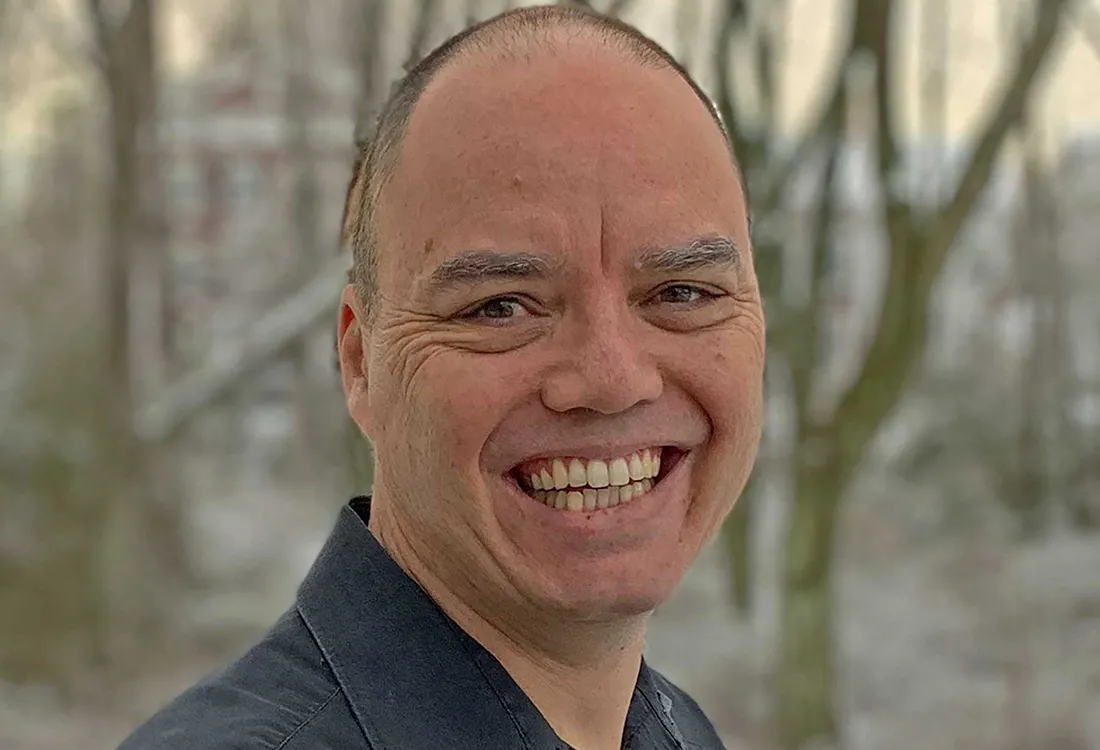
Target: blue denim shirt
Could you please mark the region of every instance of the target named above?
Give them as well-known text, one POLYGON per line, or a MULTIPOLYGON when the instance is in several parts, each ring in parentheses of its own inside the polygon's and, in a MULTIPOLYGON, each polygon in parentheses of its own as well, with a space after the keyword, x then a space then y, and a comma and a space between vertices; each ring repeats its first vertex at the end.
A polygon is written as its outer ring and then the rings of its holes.
MULTIPOLYGON (((497 750, 568 750, 540 713, 494 657, 453 622, 389 556, 366 527, 371 501, 363 496, 343 507, 333 532, 298 591, 296 604, 243 656, 192 686, 127 738, 118 750, 497 750)), ((680 750, 724 747, 697 704, 643 662, 629 710, 624 735, 623 750, 680 750)))

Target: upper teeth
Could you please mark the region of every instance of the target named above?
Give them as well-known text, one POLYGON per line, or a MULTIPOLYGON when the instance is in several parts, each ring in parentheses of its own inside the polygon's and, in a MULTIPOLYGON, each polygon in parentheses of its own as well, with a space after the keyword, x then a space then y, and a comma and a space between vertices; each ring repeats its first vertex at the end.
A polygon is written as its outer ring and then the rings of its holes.
POLYGON ((597 489, 609 487, 622 487, 642 480, 656 478, 660 469, 661 448, 653 448, 636 452, 629 455, 608 460, 572 458, 555 458, 539 462, 540 465, 529 467, 525 474, 534 490, 563 490, 571 487, 576 488, 587 487, 597 489))

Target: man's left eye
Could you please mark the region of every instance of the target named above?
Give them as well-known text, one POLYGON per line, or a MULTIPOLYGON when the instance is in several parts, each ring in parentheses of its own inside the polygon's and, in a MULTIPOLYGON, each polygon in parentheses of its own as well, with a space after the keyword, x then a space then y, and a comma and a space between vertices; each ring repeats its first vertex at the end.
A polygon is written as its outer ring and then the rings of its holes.
POLYGON ((703 303, 717 297, 715 293, 701 287, 689 284, 673 284, 660 289, 655 296, 657 302, 678 305, 695 305, 703 303))
POLYGON ((512 319, 530 314, 520 298, 511 296, 504 296, 487 300, 471 310, 463 316, 471 319, 495 321, 512 319))

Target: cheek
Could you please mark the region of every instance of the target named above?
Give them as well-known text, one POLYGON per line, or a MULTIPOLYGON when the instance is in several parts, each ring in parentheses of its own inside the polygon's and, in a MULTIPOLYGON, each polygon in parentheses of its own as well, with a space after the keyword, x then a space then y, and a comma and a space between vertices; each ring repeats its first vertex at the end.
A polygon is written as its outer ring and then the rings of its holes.
POLYGON ((712 431, 709 446, 703 457, 696 480, 704 491, 690 512, 688 524, 695 524, 702 540, 711 538, 733 506, 748 480, 756 455, 762 432, 763 418, 763 359, 750 344, 752 338, 743 338, 734 346, 699 346, 687 386, 710 421, 712 431))
POLYGON ((728 340, 698 347, 689 374, 692 391, 711 421, 714 442, 726 448, 755 450, 762 427, 763 401, 763 359, 761 350, 753 342, 751 337, 741 334, 728 340))
POLYGON ((446 471, 469 471, 472 464, 476 465, 487 439, 509 409, 515 387, 504 366, 497 366, 496 357, 455 351, 441 346, 433 346, 430 351, 410 352, 410 366, 396 371, 388 394, 378 394, 403 413, 387 425, 400 449, 401 442, 408 444, 404 451, 416 443, 433 455, 423 457, 446 471))

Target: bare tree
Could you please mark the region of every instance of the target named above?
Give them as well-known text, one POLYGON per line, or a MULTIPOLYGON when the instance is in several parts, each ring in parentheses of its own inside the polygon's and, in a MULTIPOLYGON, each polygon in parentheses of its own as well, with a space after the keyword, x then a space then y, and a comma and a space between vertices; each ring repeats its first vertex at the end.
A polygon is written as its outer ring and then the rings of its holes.
POLYGON ((359 83, 359 99, 357 103, 353 146, 357 147, 369 137, 385 88, 384 83, 385 61, 383 53, 383 43, 389 8, 387 0, 368 0, 353 4, 354 14, 348 23, 352 29, 351 46, 352 67, 356 71, 359 83))
POLYGON ((1038 533, 1044 526, 1046 512, 1049 508, 1049 457, 1046 431, 1051 355, 1049 338, 1050 318, 1045 292, 1050 239, 1049 212, 1050 205, 1042 167, 1030 149, 1025 162, 1023 205, 1016 219, 1017 229, 1013 243, 1014 264, 1020 297, 1030 310, 1029 327, 1022 367, 1019 373, 1019 415, 1016 439, 1016 459, 1009 468, 1009 476, 1005 477, 1005 500, 1019 515, 1023 532, 1030 536, 1038 533))
POLYGON ((590 0, 563 0, 563 4, 577 6, 591 10, 597 11, 609 16, 615 17, 619 17, 623 15, 633 3, 633 0, 610 0, 602 7, 590 0))
POLYGON ((676 19, 676 40, 677 48, 675 52, 676 57, 687 70, 691 71, 696 69, 696 61, 695 48, 700 26, 699 19, 701 9, 699 3, 680 3, 677 8, 676 19))
MULTIPOLYGON (((1023 362, 1018 375, 1019 403, 1015 455, 1003 484, 1005 501, 1018 513, 1022 532, 1027 536, 1037 535, 1046 527, 1053 504, 1052 397, 1062 351, 1062 317, 1056 309, 1061 301, 1055 299, 1056 277, 1062 271, 1058 255, 1057 208, 1052 194, 1050 176, 1042 154, 1042 135, 1029 107, 1024 107, 1012 133, 1025 155, 1020 210, 1016 213, 1012 244, 1014 275, 1017 295, 1030 312, 1023 362)), ((1031 20, 1019 13, 1019 8, 1006 3, 1002 8, 1003 33, 1010 49, 1018 44, 1031 20)))
MULTIPOLYGON (((20 8, 11 0, 0 0, 0 110, 5 109, 11 96, 10 90, 12 81, 12 77, 9 72, 14 50, 16 37, 12 32, 20 20, 17 13, 20 8)), ((4 186, 0 183, 0 206, 4 205, 3 200, 4 196, 2 192, 4 186)), ((0 178, 4 175, 4 163, 0 160, 0 178)), ((0 150, 0 159, 5 155, 0 150)))
MULTIPOLYGON (((359 77, 359 99, 354 130, 354 148, 361 159, 383 101, 385 90, 381 82, 384 63, 382 43, 384 26, 390 6, 381 0, 374 0, 361 6, 361 14, 358 19, 356 39, 357 66, 359 77)), ((372 449, 356 423, 350 417, 345 420, 345 448, 350 486, 354 492, 368 492, 373 483, 374 469, 372 449)), ((424 45, 429 32, 430 16, 437 10, 429 2, 423 2, 417 19, 413 45, 424 45)), ((408 60, 417 59, 422 52, 413 49, 408 60)))
POLYGON ((158 484, 150 481, 156 457, 134 432, 134 416, 138 402, 131 331, 134 317, 132 275, 142 250, 155 246, 156 235, 148 230, 148 177, 155 172, 147 167, 154 128, 156 73, 156 4, 151 0, 134 0, 119 14, 99 0, 87 0, 86 6, 96 42, 96 53, 107 102, 110 174, 107 194, 101 287, 105 312, 103 397, 106 436, 100 462, 104 504, 99 524, 100 558, 95 565, 103 607, 98 641, 111 659, 130 654, 156 621, 156 611, 171 583, 163 578, 184 556, 174 498, 154 491, 158 484))
POLYGON ((1083 36, 1095 55, 1100 57, 1100 10, 1091 2, 1083 2, 1078 4, 1076 9, 1078 16, 1078 25, 1083 36))
POLYGON ((836 741, 838 728, 833 688, 836 677, 830 584, 837 517, 841 503, 879 427, 894 410, 924 352, 930 296, 950 250, 986 186, 1007 136, 1020 115, 1059 27, 1066 1, 1052 0, 1039 4, 1032 33, 1023 43, 987 117, 973 138, 974 146, 958 180, 942 202, 929 208, 901 190, 902 157, 892 93, 898 52, 891 42, 896 4, 890 0, 854 0, 842 59, 810 127, 784 160, 771 137, 776 131, 758 97, 775 62, 767 46, 751 41, 758 35, 751 14, 757 3, 727 0, 716 48, 717 102, 730 130, 753 196, 757 229, 755 247, 759 275, 769 314, 769 366, 783 368, 796 415, 796 443, 792 453, 794 497, 786 545, 775 711, 779 736, 785 747, 798 748, 817 738, 836 741), (829 174, 845 124, 845 111, 865 105, 879 195, 877 221, 885 235, 888 266, 868 345, 848 382, 831 398, 825 391, 822 340, 828 312, 834 206, 829 174), (821 168, 809 261, 801 261, 786 246, 782 197, 792 174, 816 154, 821 168), (739 90, 729 72, 734 46, 759 50, 753 67, 755 92, 739 90), (798 295, 783 292, 792 261, 810 268, 809 285, 798 295), (862 91, 868 96, 864 105, 852 95, 862 91))
POLYGON ((419 8, 417 13, 409 46, 409 52, 404 65, 405 70, 409 70, 419 62, 428 51, 432 33, 437 25, 442 7, 439 0, 420 0, 419 8))
MULTIPOLYGON (((287 152, 292 171, 291 216, 290 222, 295 246, 292 253, 292 268, 286 279, 287 288, 281 291, 287 295, 306 284, 316 272, 323 259, 319 239, 320 190, 315 162, 316 156, 310 127, 320 102, 314 83, 313 60, 317 57, 312 47, 308 8, 295 0, 283 0, 279 7, 280 12, 284 73, 284 117, 288 134, 287 152)), ((317 424, 316 391, 310 375, 308 338, 303 336, 291 345, 289 354, 297 370, 294 386, 294 399, 299 430, 308 445, 317 445, 322 433, 321 426, 317 424)))
MULTIPOLYGON (((782 94, 777 73, 784 60, 787 16, 786 0, 769 3, 729 2, 725 4, 723 22, 731 32, 719 35, 715 52, 715 70, 720 91, 729 92, 731 98, 735 87, 729 65, 719 61, 731 61, 737 41, 741 41, 740 52, 757 73, 753 81, 753 94, 746 97, 737 115, 746 128, 771 128, 778 118, 778 103, 782 94)), ((764 462, 760 461, 723 528, 723 535, 732 570, 731 580, 733 600, 737 609, 744 614, 748 614, 754 599, 755 574, 750 533, 763 487, 764 462)), ((732 99, 720 95, 718 99, 720 110, 727 123, 732 116, 732 99)), ((742 158, 742 167, 746 172, 757 167, 755 162, 742 158)), ((746 140, 739 138, 738 153, 749 145, 746 140)), ((765 275, 775 275, 775 269, 759 268, 765 275)), ((769 381, 775 380, 774 372, 769 372, 769 381)), ((754 213, 760 213, 754 199, 754 213)), ((777 196, 764 200, 777 201, 777 196)), ((774 247, 773 258, 779 249, 774 247)))

